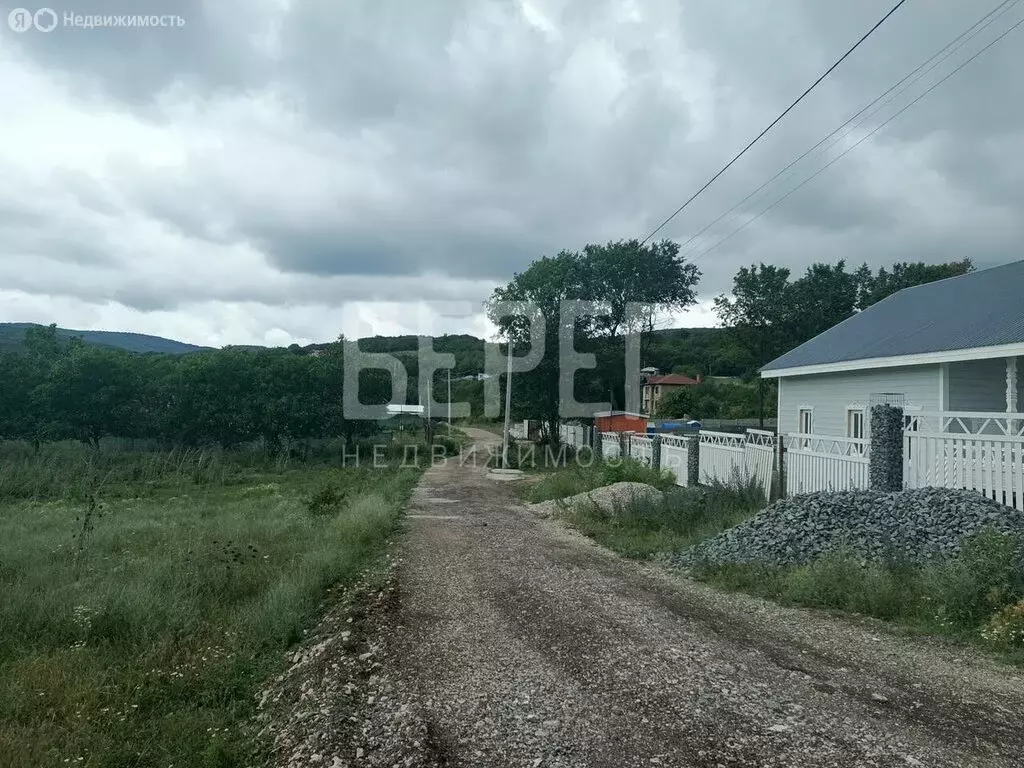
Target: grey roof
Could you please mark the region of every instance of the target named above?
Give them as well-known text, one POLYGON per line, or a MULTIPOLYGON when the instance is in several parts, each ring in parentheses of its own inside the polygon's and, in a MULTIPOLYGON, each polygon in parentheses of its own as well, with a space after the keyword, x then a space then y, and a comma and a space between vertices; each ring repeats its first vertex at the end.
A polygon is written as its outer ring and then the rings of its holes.
POLYGON ((766 365, 761 370, 768 371, 885 357, 891 357, 1024 343, 1024 260, 902 290, 833 327, 766 365))

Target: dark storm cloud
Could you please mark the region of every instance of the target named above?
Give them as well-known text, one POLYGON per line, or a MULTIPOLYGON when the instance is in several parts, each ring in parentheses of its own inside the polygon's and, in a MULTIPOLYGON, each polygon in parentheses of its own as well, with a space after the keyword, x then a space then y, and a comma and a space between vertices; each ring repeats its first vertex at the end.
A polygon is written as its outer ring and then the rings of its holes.
MULTIPOLYGON (((639 18, 618 0, 535 2, 556 31, 533 25, 514 1, 407 2, 296 0, 281 14, 273 3, 96 0, 88 13, 179 14, 186 27, 142 30, 58 30, 50 35, 23 35, 18 41, 39 65, 90 79, 109 95, 148 115, 154 96, 175 83, 204 101, 273 88, 295 99, 309 130, 388 149, 373 155, 379 193, 338 184, 321 193, 317 206, 255 204, 248 180, 216 178, 207 158, 191 153, 172 178, 148 174, 126 181, 132 204, 195 239, 256 244, 269 262, 284 273, 397 277, 435 271, 468 278, 506 279, 539 255, 614 238, 642 236, 678 206, 892 5, 890 0, 838 3, 799 0, 783 3, 637 1, 639 18)), ((800 273, 811 261, 845 259, 851 264, 972 258, 979 264, 1019 259, 1024 224, 1003 214, 1024 203, 1024 102, 1019 75, 1023 32, 1018 32, 735 237, 699 260, 705 296, 725 290, 739 265, 772 260, 800 273)), ((684 241, 995 6, 945 0, 906 5, 827 81, 662 234, 684 241)), ((756 214, 1022 16, 1016 8, 844 143, 800 166, 795 174, 691 244, 695 256, 756 214)), ((279 183, 282 200, 304 198, 307 181, 300 173, 279 183)), ((324 155, 323 164, 341 175, 360 158, 324 155)), ((75 194, 101 207, 115 204, 80 185, 75 194)), ((158 296, 139 296, 134 304, 160 307, 158 296)), ((267 159, 252 157, 254 179, 267 159)))
POLYGON ((92 81, 110 96, 140 106, 148 104, 165 88, 179 82, 208 95, 220 90, 245 88, 264 82, 269 75, 268 63, 251 44, 251 37, 260 31, 259 9, 266 6, 258 0, 247 3, 242 0, 219 0, 213 3, 195 0, 91 0, 86 7, 51 6, 63 22, 64 14, 98 16, 178 16, 185 21, 184 26, 118 27, 77 27, 60 24, 48 35, 30 31, 19 36, 18 42, 40 64, 53 70, 70 72, 92 81))

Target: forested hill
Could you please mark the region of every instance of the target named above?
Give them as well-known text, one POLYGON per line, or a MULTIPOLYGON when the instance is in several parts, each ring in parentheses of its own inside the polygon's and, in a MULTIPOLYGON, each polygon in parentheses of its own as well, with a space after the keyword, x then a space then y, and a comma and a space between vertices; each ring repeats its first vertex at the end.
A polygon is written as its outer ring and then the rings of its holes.
MULTIPOLYGON (((198 351, 205 348, 199 346, 154 336, 127 332, 95 331, 87 331, 57 328, 58 340, 64 342, 76 337, 81 338, 86 344, 114 348, 139 353, 183 354, 198 351)), ((31 328, 42 328, 39 324, 25 323, 0 323, 0 347, 17 347, 23 344, 26 331, 31 328)))
MULTIPOLYGON (((725 341, 722 330, 713 328, 669 329, 654 331, 645 347, 643 365, 652 365, 666 372, 679 368, 682 372, 729 376, 745 374, 749 367, 725 341)), ((78 336, 87 344, 140 353, 186 354, 207 348, 164 338, 135 333, 103 331, 83 331, 57 328, 57 339, 64 342, 78 336)), ((434 339, 434 351, 455 354, 454 376, 472 375, 484 371, 484 340, 470 335, 458 334, 441 336, 434 339)), ((418 337, 414 335, 390 336, 375 336, 360 340, 360 347, 367 352, 383 352, 393 354, 401 359, 407 357, 415 358, 418 348, 418 337)), ((0 349, 22 346, 27 329, 43 327, 32 323, 0 323, 0 349)), ((294 349, 307 352, 327 348, 327 344, 316 344, 294 349)), ((252 346, 240 346, 235 349, 260 349, 252 346)))

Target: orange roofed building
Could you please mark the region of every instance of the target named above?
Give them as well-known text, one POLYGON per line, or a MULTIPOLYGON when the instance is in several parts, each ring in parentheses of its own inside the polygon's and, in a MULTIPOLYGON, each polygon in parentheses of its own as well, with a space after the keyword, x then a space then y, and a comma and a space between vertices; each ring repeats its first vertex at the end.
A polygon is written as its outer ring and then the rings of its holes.
POLYGON ((696 386, 702 382, 702 378, 699 374, 696 379, 680 374, 669 374, 649 376, 644 380, 642 392, 642 410, 644 414, 655 414, 662 399, 668 394, 680 388, 696 386))

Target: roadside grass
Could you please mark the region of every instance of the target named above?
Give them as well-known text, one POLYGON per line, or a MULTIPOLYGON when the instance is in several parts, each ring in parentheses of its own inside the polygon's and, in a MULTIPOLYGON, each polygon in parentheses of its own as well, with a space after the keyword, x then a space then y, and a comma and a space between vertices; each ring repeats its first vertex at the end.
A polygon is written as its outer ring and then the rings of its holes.
POLYGON ((140 467, 159 460, 178 469, 111 481, 108 472, 98 496, 90 493, 97 467, 83 481, 49 463, 6 470, 6 492, 0 492, 0 752, 0 766, 187 766, 223 768, 261 763, 249 728, 260 685, 285 666, 285 651, 300 638, 333 588, 347 585, 380 555, 400 521, 400 512, 420 474, 418 468, 335 468, 319 466, 273 471, 225 456, 216 460, 232 482, 207 483, 193 472, 217 465, 194 456, 178 463, 152 457, 119 460, 140 467), (51 486, 35 474, 46 467, 58 472, 51 486), (39 500, 17 498, 28 486, 39 500), (326 506, 314 502, 331 488, 326 506))
POLYGON ((665 492, 661 503, 645 498, 634 498, 607 511, 592 503, 577 505, 560 513, 570 524, 599 543, 627 557, 644 560, 666 553, 679 551, 748 519, 763 506, 763 492, 754 483, 736 488, 720 485, 698 488, 673 488, 665 492))
POLYGON ((593 490, 597 488, 620 482, 636 482, 649 484, 663 491, 668 491, 676 488, 672 475, 666 471, 659 472, 631 459, 604 461, 595 461, 588 451, 581 453, 577 462, 572 456, 568 456, 565 462, 552 468, 542 460, 539 464, 541 473, 539 481, 522 486, 525 499, 531 503, 559 499, 593 490))
POLYGON ((917 566, 894 557, 880 563, 866 562, 851 552, 840 549, 808 565, 784 568, 752 564, 732 565, 697 564, 691 575, 726 589, 745 592, 787 604, 858 614, 896 623, 917 632, 942 635, 1000 652, 1009 662, 1024 663, 1024 559, 1021 540, 989 528, 968 539, 957 556, 917 566))

